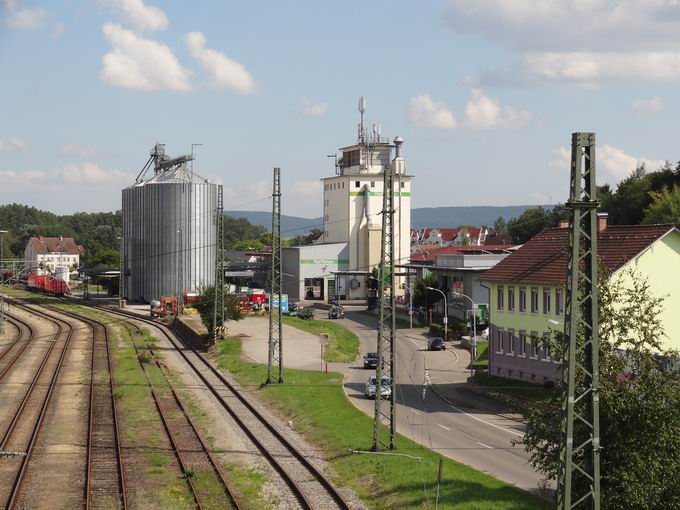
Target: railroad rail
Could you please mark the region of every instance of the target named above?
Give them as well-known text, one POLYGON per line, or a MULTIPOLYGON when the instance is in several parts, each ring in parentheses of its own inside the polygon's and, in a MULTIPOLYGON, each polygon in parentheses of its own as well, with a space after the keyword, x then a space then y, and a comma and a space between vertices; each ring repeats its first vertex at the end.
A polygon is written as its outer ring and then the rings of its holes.
POLYGON ((250 440, 276 471, 298 501, 302 508, 308 509, 319 508, 337 508, 349 510, 349 506, 342 496, 329 480, 293 445, 283 435, 271 422, 203 356, 183 339, 177 332, 170 333, 168 327, 162 324, 128 312, 124 312, 97 305, 89 305, 107 313, 149 324, 156 328, 171 344, 250 440), (229 392, 226 396, 218 391, 218 387, 229 392), (274 455, 286 451, 289 455, 274 455))
POLYGON ((17 360, 26 349, 33 338, 34 334, 33 330, 29 323, 16 316, 10 315, 7 311, 5 314, 7 318, 19 331, 18 335, 0 354, 0 381, 4 378, 5 374, 9 371, 17 360), (21 339, 26 337, 25 341, 21 339))
POLYGON ((66 354, 70 345, 74 330, 68 322, 60 320, 16 302, 15 306, 55 324, 57 328, 54 339, 43 358, 33 379, 0 442, 0 450, 12 449, 16 451, 25 452, 25 455, 5 460, 4 462, 16 464, 17 473, 10 489, 4 508, 10 510, 15 507, 27 467, 31 460, 35 445, 42 429, 43 422, 61 371, 66 354), (66 332, 66 337, 59 348, 62 352, 57 356, 52 356, 60 338, 66 332), (20 423, 32 421, 26 417, 30 414, 36 415, 32 426, 19 427, 20 423), (54 365, 53 373, 46 369, 47 365, 54 365), (67 326, 68 330, 64 329, 63 324, 67 326), (28 438, 24 437, 29 430, 28 438))
MULTIPOLYGON (((134 324, 123 323, 130 333, 132 343, 140 366, 145 375, 153 399, 183 474, 195 473, 207 466, 219 481, 223 489, 227 504, 236 509, 240 507, 232 489, 224 477, 219 467, 173 387, 172 383, 156 357, 152 349, 148 349, 156 366, 162 374, 170 392, 165 395, 157 391, 153 384, 148 370, 143 361, 134 337, 143 335, 141 328, 134 324)), ((197 508, 203 508, 208 497, 194 481, 193 476, 185 476, 196 502, 197 508)), ((220 507, 223 508, 225 502, 220 502, 220 507)))
POLYGON ((86 509, 90 509, 97 498, 106 498, 109 503, 113 498, 119 502, 123 510, 127 509, 127 499, 119 423, 114 394, 115 382, 111 359, 108 331, 105 324, 59 308, 42 304, 44 308, 87 324, 92 331, 92 351, 90 369, 89 403, 88 416, 86 475, 84 493, 86 509))

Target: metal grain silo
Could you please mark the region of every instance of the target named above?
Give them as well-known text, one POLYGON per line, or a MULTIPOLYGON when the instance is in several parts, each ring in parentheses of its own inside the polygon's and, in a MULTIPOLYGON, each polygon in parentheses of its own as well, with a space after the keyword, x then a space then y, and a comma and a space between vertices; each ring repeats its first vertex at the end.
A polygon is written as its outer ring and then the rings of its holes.
POLYGON ((157 144, 151 152, 151 156, 134 184, 122 191, 124 268, 125 272, 124 295, 130 301, 144 301, 159 300, 161 296, 180 295, 185 291, 194 292, 214 283, 215 275, 217 220, 222 214, 218 209, 218 196, 221 192, 221 186, 211 183, 191 171, 186 164, 193 158, 187 155, 171 159, 165 155, 163 146, 157 144), (145 174, 153 166, 154 174, 145 179, 145 174))

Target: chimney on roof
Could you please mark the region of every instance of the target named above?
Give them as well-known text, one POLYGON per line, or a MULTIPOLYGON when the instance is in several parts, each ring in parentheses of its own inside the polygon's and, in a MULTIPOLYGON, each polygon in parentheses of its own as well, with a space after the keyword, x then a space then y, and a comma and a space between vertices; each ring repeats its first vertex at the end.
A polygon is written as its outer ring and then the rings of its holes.
POLYGON ((598 233, 602 232, 607 228, 608 224, 608 213, 605 212, 601 212, 597 214, 597 229, 598 233))
POLYGON ((558 223, 558 227, 562 229, 565 229, 569 227, 569 220, 567 219, 560 219, 558 223))

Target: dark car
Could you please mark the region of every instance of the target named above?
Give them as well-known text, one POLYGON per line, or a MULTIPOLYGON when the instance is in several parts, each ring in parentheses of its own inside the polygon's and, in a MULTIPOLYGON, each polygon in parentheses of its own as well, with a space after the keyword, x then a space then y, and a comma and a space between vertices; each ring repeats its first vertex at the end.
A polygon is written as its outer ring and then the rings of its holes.
POLYGON ((373 352, 371 352, 364 355, 363 360, 364 358, 364 362, 363 364, 364 368, 377 368, 378 362, 378 357, 377 353, 373 352))
POLYGON ((433 337, 435 338, 430 338, 428 341, 427 348, 429 351, 440 350, 446 350, 446 346, 444 341, 443 338, 439 337, 433 337))
POLYGON ((340 306, 334 306, 329 309, 328 316, 329 319, 344 319, 344 309, 340 306))

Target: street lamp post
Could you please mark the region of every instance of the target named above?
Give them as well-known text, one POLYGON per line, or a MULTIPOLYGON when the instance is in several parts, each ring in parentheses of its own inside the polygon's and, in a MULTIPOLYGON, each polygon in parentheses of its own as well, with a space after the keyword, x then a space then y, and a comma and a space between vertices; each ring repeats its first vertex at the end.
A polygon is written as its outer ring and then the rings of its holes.
POLYGON ((476 343, 477 339, 476 322, 476 305, 470 296, 457 292, 454 295, 458 297, 463 297, 469 300, 472 306, 473 328, 473 340, 471 346, 471 359, 470 370, 472 376, 473 374, 473 365, 476 358, 476 343))
POLYGON ((441 293, 444 299, 444 340, 448 342, 448 308, 446 294, 441 290, 436 288, 430 287, 426 287, 427 290, 432 290, 441 293))

